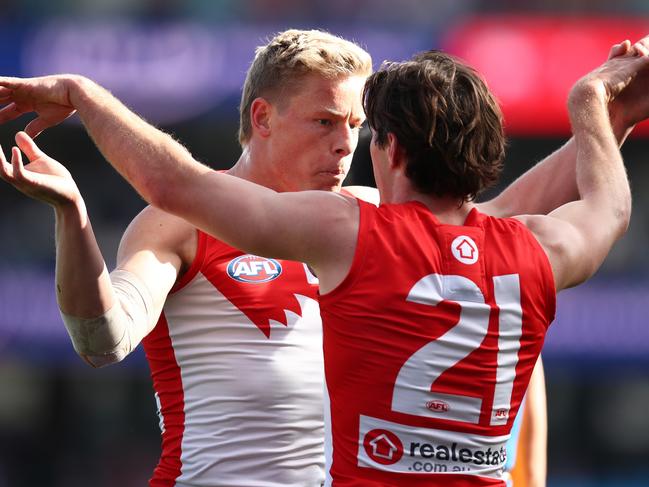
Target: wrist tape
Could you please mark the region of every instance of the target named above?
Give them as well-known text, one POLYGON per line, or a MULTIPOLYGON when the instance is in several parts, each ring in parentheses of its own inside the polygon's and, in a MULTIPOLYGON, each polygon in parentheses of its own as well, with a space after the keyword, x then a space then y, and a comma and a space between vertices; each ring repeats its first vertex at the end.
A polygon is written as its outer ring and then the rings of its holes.
POLYGON ((99 367, 120 361, 129 354, 154 327, 157 317, 153 316, 153 307, 151 293, 145 284, 134 274, 128 271, 118 269, 111 273, 110 277, 115 296, 115 304, 102 315, 94 318, 81 318, 68 315, 61 311, 63 321, 72 341, 75 351, 88 363, 94 367, 99 367))

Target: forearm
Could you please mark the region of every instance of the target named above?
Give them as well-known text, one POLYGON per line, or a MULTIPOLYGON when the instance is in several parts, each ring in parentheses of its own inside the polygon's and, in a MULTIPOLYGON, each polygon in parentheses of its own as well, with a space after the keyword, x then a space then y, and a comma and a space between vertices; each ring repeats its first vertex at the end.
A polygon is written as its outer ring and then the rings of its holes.
POLYGON ((61 311, 70 315, 86 318, 93 318, 101 315, 113 306, 114 300, 109 277, 104 260, 97 243, 83 201, 78 202, 56 208, 56 295, 61 311))
POLYGON ((77 112, 92 139, 107 160, 141 195, 147 201, 155 206, 163 206, 167 198, 171 199, 170 191, 186 191, 185 182, 192 173, 209 171, 209 169, 196 162, 185 148, 171 137, 146 122, 130 110, 103 88, 88 79, 80 77, 72 77, 68 80, 70 102, 77 112))
POLYGON ((64 208, 56 207, 56 230, 57 252, 56 281, 57 298, 62 317, 76 352, 90 365, 99 367, 120 361, 131 352, 153 327, 156 321, 153 303, 148 288, 134 274, 124 271, 116 271, 109 275, 82 202, 64 208))
POLYGON ((527 214, 546 214, 561 205, 578 197, 575 173, 576 148, 573 138, 556 151, 538 163, 519 177, 500 194, 491 200, 481 204, 481 210, 493 216, 504 217, 527 214))
POLYGON ((630 211, 630 191, 623 162, 609 122, 607 108, 599 87, 586 86, 579 89, 571 96, 570 103, 571 120, 577 148, 576 165, 576 178, 580 199, 596 208, 601 205, 603 210, 608 210, 614 216, 627 215, 630 211))
MULTIPOLYGON (((481 204, 484 211, 494 216, 505 217, 526 214, 547 214, 562 205, 579 198, 579 194, 576 180, 576 165, 577 151, 575 139, 571 137, 563 146, 542 160, 518 178, 500 194, 491 200, 481 204)), ((610 121, 618 146, 621 147, 632 130, 634 126, 627 123, 615 111, 611 113, 610 121)))
POLYGON ((529 487, 542 487, 546 486, 547 466, 547 401, 545 379, 542 361, 539 357, 531 378, 527 393, 524 422, 527 430, 528 446, 525 450, 527 456, 524 460, 529 467, 527 471, 529 487))

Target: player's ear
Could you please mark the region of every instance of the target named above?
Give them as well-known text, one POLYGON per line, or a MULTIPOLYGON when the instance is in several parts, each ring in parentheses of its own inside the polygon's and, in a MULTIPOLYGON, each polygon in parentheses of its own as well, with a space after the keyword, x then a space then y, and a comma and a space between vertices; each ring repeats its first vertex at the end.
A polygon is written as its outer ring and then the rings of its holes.
POLYGON ((405 151, 403 147, 399 142, 397 138, 394 133, 389 132, 387 135, 387 153, 388 157, 391 167, 395 168, 400 166, 405 163, 406 159, 406 155, 405 151))
POLYGON ((265 138, 271 135, 271 118, 272 106, 270 102, 264 98, 258 97, 252 101, 250 111, 251 125, 254 133, 258 133, 260 136, 265 138))

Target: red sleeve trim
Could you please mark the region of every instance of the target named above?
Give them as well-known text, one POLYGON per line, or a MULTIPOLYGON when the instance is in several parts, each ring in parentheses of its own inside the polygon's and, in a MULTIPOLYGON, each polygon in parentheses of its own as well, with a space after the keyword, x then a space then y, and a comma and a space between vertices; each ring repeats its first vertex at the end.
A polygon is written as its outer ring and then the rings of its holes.
POLYGON ((541 267, 544 278, 543 282, 544 282, 547 306, 544 307, 547 321, 550 325, 554 320, 556 315, 557 292, 552 267, 549 258, 545 250, 536 238, 534 234, 524 224, 518 220, 513 219, 528 236, 528 238, 532 245, 537 248, 538 261, 541 267))
POLYGON ((182 275, 178 279, 170 291, 169 294, 175 293, 187 285, 196 275, 201 268, 204 261, 206 250, 207 239, 205 234, 196 228, 197 236, 197 245, 196 254, 190 268, 182 275))

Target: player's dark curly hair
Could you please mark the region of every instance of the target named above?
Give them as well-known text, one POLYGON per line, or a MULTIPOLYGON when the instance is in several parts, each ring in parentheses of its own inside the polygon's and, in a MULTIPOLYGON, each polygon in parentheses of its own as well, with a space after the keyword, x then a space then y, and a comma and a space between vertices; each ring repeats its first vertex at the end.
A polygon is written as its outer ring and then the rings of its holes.
POLYGON ((370 76, 364 87, 363 102, 370 127, 375 131, 375 139, 379 147, 384 148, 388 139, 388 133, 393 133, 405 152, 407 160, 406 174, 418 191, 427 194, 456 197, 465 200, 473 200, 477 194, 495 183, 502 169, 505 146, 502 115, 497 102, 477 72, 454 57, 438 51, 429 51, 415 55, 410 61, 395 63, 384 63, 380 70, 370 76))

